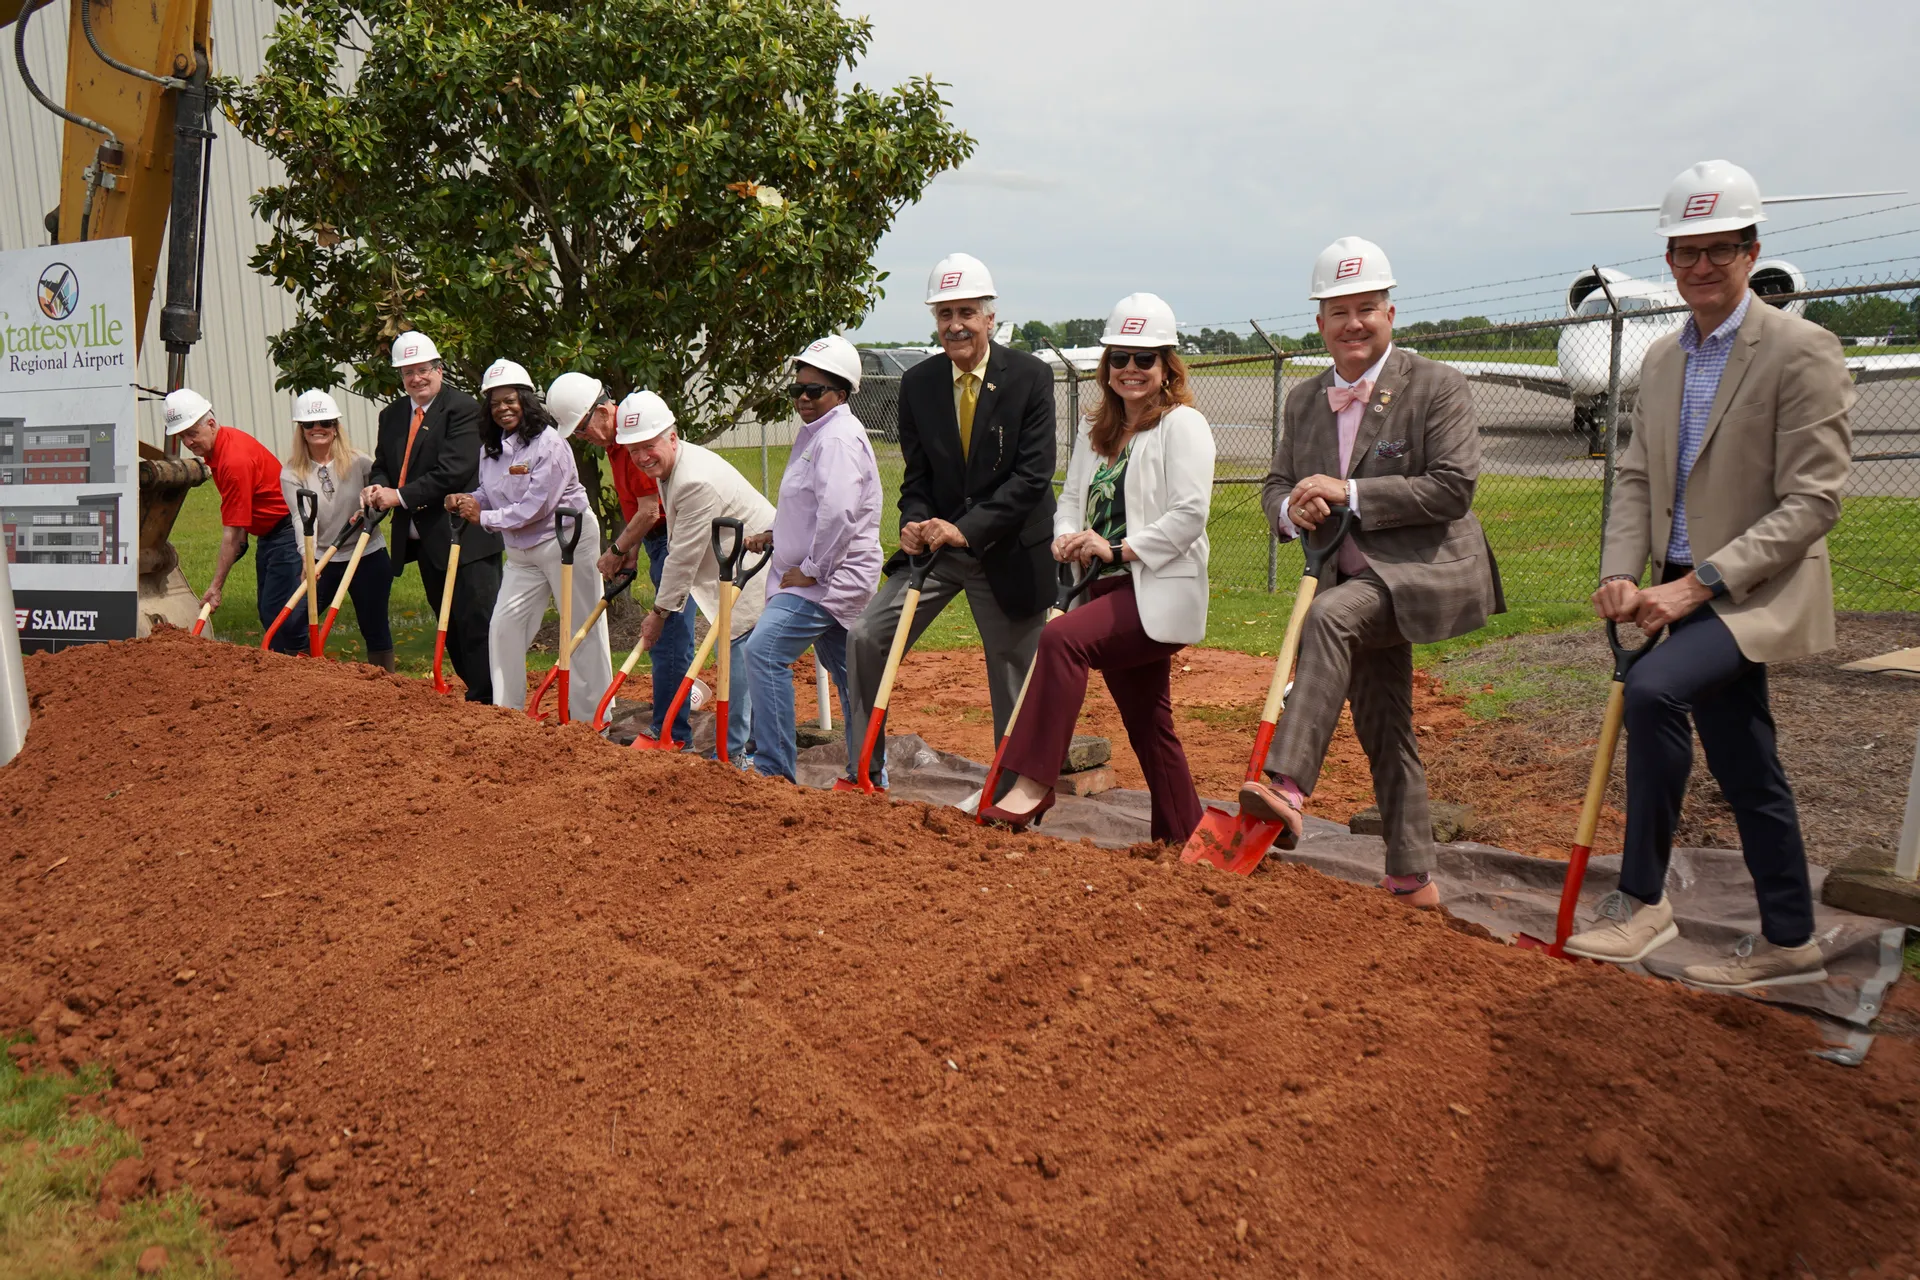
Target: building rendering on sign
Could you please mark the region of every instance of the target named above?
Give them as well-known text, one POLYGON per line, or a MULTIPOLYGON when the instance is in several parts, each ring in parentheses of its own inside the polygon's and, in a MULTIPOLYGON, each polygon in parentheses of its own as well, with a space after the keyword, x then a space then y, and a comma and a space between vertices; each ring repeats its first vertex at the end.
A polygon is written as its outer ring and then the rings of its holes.
POLYGON ((128 547, 120 532, 120 495, 116 493, 82 495, 71 505, 31 505, 0 499, 0 537, 9 564, 76 565, 104 565, 128 563, 128 547))
POLYGON ((108 484, 122 481, 115 468, 115 427, 111 425, 67 425, 31 427, 21 418, 0 418, 0 485, 43 484, 108 484))

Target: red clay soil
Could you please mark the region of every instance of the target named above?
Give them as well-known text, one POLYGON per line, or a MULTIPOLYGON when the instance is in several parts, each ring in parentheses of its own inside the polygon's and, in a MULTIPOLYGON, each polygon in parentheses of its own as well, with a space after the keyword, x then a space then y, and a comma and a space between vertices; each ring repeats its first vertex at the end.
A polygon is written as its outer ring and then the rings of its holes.
MULTIPOLYGON (((1511 849, 1564 858, 1578 818, 1585 781, 1569 788, 1538 769, 1501 767, 1498 758, 1474 748, 1494 728, 1466 716, 1464 697, 1450 694, 1426 672, 1414 673, 1414 722, 1434 799, 1472 805, 1476 818, 1473 836, 1511 849)), ((1177 656, 1172 681, 1175 722, 1200 794, 1230 800, 1244 777, 1274 659, 1208 648, 1190 648, 1177 656)), ((912 653, 902 663, 890 705, 889 733, 914 733, 938 748, 984 762, 993 750, 982 660, 977 650, 912 653)), ((1370 773, 1347 712, 1343 712, 1308 810, 1314 815, 1342 823, 1374 802, 1370 773)), ((1097 675, 1091 682, 1077 732, 1110 738, 1117 785, 1137 789, 1146 785, 1114 706, 1097 675)), ((798 714, 804 722, 817 716, 811 658, 796 664, 798 714)), ((1617 848, 1623 816, 1610 806, 1603 810, 1600 847, 1617 848)), ((1590 761, 1591 743, 1569 746, 1590 761)))
POLYGON ((1162 857, 985 831, 926 806, 792 788, 687 757, 618 750, 589 733, 435 697, 425 681, 163 635, 28 659, 35 718, 24 754, 0 772, 0 1024, 31 1026, 28 1066, 106 1060, 118 1081, 99 1105, 142 1137, 148 1162, 119 1171, 113 1193, 186 1181, 209 1196, 242 1275, 551 1276, 1840 1276, 1870 1264, 1906 1276, 1920 1216, 1920 1054, 1889 1038, 1855 1071, 1814 1060, 1808 1024, 1761 1006, 1506 949, 1368 891, 1285 865, 1243 882, 1162 857))

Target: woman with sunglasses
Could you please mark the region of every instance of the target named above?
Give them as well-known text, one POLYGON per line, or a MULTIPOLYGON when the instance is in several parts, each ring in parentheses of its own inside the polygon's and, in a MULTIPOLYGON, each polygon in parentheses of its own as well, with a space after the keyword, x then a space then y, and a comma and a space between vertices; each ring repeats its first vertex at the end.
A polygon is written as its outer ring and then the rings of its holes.
MULTIPOLYGON (((281 486, 290 511, 296 509, 295 492, 303 488, 318 494, 317 547, 331 546, 359 508, 362 491, 368 484, 373 458, 355 449, 342 428, 340 410, 330 394, 320 389, 301 393, 295 402, 293 439, 281 473, 281 486)), ((395 671, 395 657, 389 617, 389 601, 393 575, 383 531, 376 529, 348 588, 369 663, 395 671)), ((318 583, 321 609, 330 604, 347 569, 348 557, 341 553, 320 572, 318 583)), ((281 627, 280 635, 306 636, 308 602, 304 600, 281 627)))
POLYGON ((1216 453, 1210 426, 1193 404, 1172 310, 1154 294, 1139 293, 1120 300, 1107 321, 1096 379, 1101 397, 1080 425, 1055 516, 1054 558, 1100 574, 1077 607, 1048 623, 1041 635, 1024 702, 1006 743, 1002 774, 1013 783, 993 805, 983 796, 982 817, 1019 830, 1038 820, 1055 803, 1054 784, 1067 753, 1093 668, 1102 671, 1143 772, 1151 798, 1151 836, 1155 841, 1184 842, 1198 824, 1203 810, 1171 715, 1171 656, 1204 637, 1208 598, 1208 518, 1216 453))
MULTIPOLYGON (((542 626, 550 603, 559 601, 562 588, 562 553, 554 516, 561 507, 579 511, 582 526, 574 554, 571 615, 578 627, 600 602, 604 584, 596 565, 601 550, 600 531, 566 436, 538 396, 529 373, 518 363, 502 358, 489 367, 482 378, 481 454, 475 491, 447 495, 446 510, 502 538, 507 555, 489 626, 488 645, 493 704, 517 710, 524 707, 528 691, 526 655, 542 626)), ((573 652, 568 716, 575 721, 590 722, 611 679, 608 628, 603 614, 573 652)))
POLYGON ((854 739, 847 690, 846 651, 848 633, 876 592, 883 560, 878 535, 882 496, 877 464, 864 427, 847 406, 848 396, 861 387, 860 353, 842 337, 830 336, 810 344, 794 361, 794 382, 788 389, 801 423, 781 482, 772 530, 749 539, 750 548, 773 547, 766 575, 766 605, 751 638, 748 660, 752 684, 754 767, 761 774, 796 780, 795 696, 789 667, 810 647, 834 680, 850 745, 854 739))

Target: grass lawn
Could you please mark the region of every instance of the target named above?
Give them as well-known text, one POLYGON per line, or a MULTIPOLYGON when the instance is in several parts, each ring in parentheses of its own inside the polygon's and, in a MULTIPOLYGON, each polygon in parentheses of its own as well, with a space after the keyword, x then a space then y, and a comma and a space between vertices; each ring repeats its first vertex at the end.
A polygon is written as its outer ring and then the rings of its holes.
MULTIPOLYGON (((1502 635, 1569 625, 1589 616, 1584 602, 1598 573, 1599 481, 1489 475, 1480 481, 1475 508, 1495 550, 1510 611, 1470 637, 1422 650, 1421 661, 1502 635)), ((1268 537, 1257 484, 1218 485, 1209 526, 1213 596, 1207 645, 1257 653, 1277 651, 1301 568, 1300 551, 1289 545, 1277 549, 1276 593, 1267 593, 1268 537)), ((1830 538, 1839 608, 1871 610, 1908 609, 1920 604, 1916 595, 1879 579, 1907 585, 1913 579, 1912 530, 1920 525, 1920 500, 1867 496, 1848 500, 1843 519, 1830 538)), ((429 672, 437 607, 426 602, 417 571, 410 570, 394 584, 390 610, 400 670, 414 674, 429 672)), ((203 590, 215 564, 219 538, 217 493, 208 484, 191 492, 173 535, 190 585, 203 590)), ((262 629, 255 614, 250 556, 233 571, 213 626, 223 639, 258 645, 262 629)), ((979 639, 966 609, 949 607, 921 641, 935 648, 971 648, 979 639)), ((890 554, 897 542, 893 503, 903 471, 898 449, 882 449, 879 456, 886 501, 881 540, 890 554)), ((330 638, 329 653, 357 661, 365 656, 349 601, 330 638)), ((759 449, 720 451, 752 481, 760 476, 759 449)), ((769 449, 769 468, 775 486, 789 456, 787 445, 769 449)), ((643 577, 634 592, 644 607, 651 604, 651 589, 643 577)), ((551 665, 552 656, 535 654, 532 666, 551 665)), ((650 671, 644 656, 636 674, 650 671)), ((1248 475, 1265 470, 1248 464, 1248 475)))
POLYGON ((156 1244, 166 1248, 169 1264, 156 1274, 164 1280, 225 1276, 228 1270, 213 1254, 217 1243, 194 1198, 186 1191, 124 1203, 116 1220, 102 1218, 94 1206, 102 1176, 120 1159, 141 1154, 134 1136, 98 1117, 71 1109, 71 1099, 102 1091, 108 1083, 105 1071, 93 1065, 72 1076, 24 1075, 11 1057, 0 1053, 0 1275, 27 1277, 130 1277, 142 1252, 156 1244))

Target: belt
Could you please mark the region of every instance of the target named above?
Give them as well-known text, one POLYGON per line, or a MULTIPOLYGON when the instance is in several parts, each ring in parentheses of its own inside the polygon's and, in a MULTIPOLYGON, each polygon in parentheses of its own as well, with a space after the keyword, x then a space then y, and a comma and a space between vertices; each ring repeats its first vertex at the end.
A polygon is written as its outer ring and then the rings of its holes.
POLYGON ((272 537, 291 527, 293 517, 289 514, 284 516, 270 528, 257 536, 262 539, 272 537))

